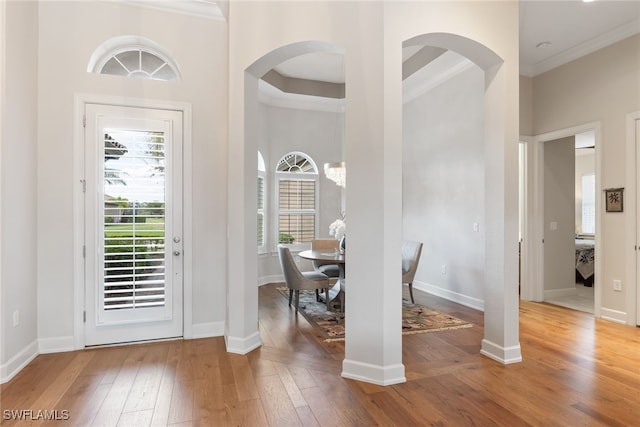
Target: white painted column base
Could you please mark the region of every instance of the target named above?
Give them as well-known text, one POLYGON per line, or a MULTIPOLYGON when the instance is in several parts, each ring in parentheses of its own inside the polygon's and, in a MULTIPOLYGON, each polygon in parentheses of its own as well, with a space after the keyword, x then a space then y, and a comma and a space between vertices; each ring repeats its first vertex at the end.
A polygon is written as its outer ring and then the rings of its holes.
POLYGON ((345 359, 343 362, 343 371, 341 377, 356 380, 384 386, 402 383, 406 382, 405 372, 403 364, 399 364, 387 366, 379 366, 345 359))
POLYGON ((519 344, 515 346, 505 347, 500 346, 486 339, 483 339, 480 353, 503 364, 517 363, 522 361, 521 348, 519 344))
POLYGON ((227 352, 231 353, 240 354, 244 355, 257 348, 261 346, 262 344, 259 332, 256 332, 247 337, 237 337, 225 336, 225 340, 227 352))

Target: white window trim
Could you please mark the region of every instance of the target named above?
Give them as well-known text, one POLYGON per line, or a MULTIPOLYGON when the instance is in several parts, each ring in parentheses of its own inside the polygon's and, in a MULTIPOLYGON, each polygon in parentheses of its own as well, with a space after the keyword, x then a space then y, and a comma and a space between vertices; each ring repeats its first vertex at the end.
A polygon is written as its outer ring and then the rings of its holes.
MULTIPOLYGON (((319 186, 320 182, 318 170, 315 162, 312 157, 302 152, 290 152, 281 157, 276 164, 275 183, 275 190, 274 217, 272 222, 273 226, 273 234, 274 243, 271 248, 275 253, 279 244, 279 220, 280 210, 278 201, 280 196, 280 180, 296 180, 315 181, 315 187, 314 230, 314 239, 318 234, 319 208, 319 186), (296 154, 305 157, 313 167, 313 172, 281 172, 277 171, 277 166, 283 158, 292 154, 296 154)), ((293 252, 299 252, 305 250, 310 249, 310 242, 308 243, 298 243, 284 244, 293 252)), ((289 211, 294 213, 297 211, 289 211)), ((299 211, 302 212, 309 212, 307 211, 299 211)))

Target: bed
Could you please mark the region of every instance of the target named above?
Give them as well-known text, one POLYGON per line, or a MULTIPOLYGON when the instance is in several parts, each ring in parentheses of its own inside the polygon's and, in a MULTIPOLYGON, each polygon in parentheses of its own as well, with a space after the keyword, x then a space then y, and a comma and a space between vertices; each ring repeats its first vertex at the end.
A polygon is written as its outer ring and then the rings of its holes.
POLYGON ((576 238, 575 242, 576 274, 576 278, 584 283, 585 286, 593 286, 594 272, 594 240, 590 239, 584 239, 576 238))

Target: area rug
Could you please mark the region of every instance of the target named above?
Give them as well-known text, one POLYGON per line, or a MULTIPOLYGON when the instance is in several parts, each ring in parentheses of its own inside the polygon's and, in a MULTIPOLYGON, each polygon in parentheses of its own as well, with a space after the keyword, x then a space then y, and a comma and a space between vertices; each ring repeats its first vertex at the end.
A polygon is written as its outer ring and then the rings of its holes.
MULTIPOLYGON (((465 321, 418 304, 414 304, 403 298, 402 305, 402 334, 405 335, 448 330, 473 327, 473 325, 465 321)), ((318 330, 325 342, 344 340, 345 333, 343 313, 327 310, 325 303, 316 301, 315 291, 300 291, 299 311, 313 327, 318 330)), ((285 287, 277 287, 278 291, 288 300, 289 290, 285 287)))

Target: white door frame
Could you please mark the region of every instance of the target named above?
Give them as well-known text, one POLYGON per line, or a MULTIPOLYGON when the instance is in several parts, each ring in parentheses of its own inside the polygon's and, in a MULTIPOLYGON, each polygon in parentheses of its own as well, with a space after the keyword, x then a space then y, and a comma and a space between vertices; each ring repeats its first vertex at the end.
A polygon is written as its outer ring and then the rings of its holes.
POLYGON ((626 303, 627 323, 634 325, 640 325, 640 289, 638 289, 640 281, 640 274, 637 264, 639 239, 638 232, 638 200, 640 188, 638 188, 637 180, 640 175, 640 153, 638 149, 640 142, 640 135, 636 135, 636 131, 640 117, 640 111, 626 114, 626 184, 625 199, 626 219, 625 224, 626 232, 625 251, 627 294, 626 303))
POLYGON ((83 247, 84 243, 84 175, 84 144, 85 138, 83 125, 85 104, 100 104, 131 107, 172 110, 182 112, 183 118, 183 183, 183 307, 183 338, 193 338, 192 312, 193 308, 192 249, 193 232, 192 227, 192 176, 190 172, 192 168, 192 122, 191 105, 188 103, 91 94, 76 94, 74 107, 73 180, 74 284, 74 334, 73 341, 74 349, 81 349, 85 348, 84 324, 85 296, 83 247))
MULTIPOLYGON (((525 157, 524 209, 522 233, 523 238, 522 253, 522 271, 521 298, 525 300, 538 301, 544 301, 544 265, 543 260, 544 250, 542 241, 544 236, 544 142, 571 136, 588 131, 594 131, 595 141, 596 206, 600 206, 601 171, 602 157, 600 146, 601 142, 601 122, 592 122, 573 127, 529 137, 521 137, 521 141, 526 142, 525 157)), ((594 316, 601 317, 601 286, 594 286, 594 316)), ((595 250, 597 254, 601 245, 601 215, 597 213, 596 219, 595 250)), ((594 283, 601 283, 601 257, 595 256, 595 262, 594 283)))

